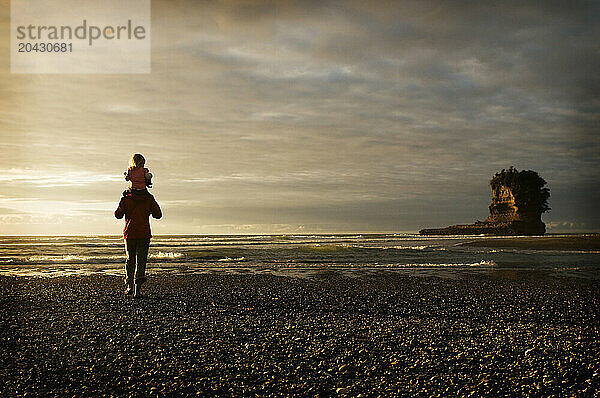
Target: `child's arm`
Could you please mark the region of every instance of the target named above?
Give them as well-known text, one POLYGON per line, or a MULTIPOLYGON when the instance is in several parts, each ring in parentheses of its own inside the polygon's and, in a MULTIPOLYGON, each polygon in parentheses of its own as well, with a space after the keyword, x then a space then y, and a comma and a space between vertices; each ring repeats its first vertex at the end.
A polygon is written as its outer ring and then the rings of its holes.
POLYGON ((127 168, 129 169, 125 172, 124 171, 125 180, 128 181, 130 180, 130 174, 131 168, 127 168))
POLYGON ((147 171, 144 176, 145 180, 145 183, 147 187, 152 187, 152 177, 153 177, 152 173, 149 172, 148 169, 144 169, 147 171))

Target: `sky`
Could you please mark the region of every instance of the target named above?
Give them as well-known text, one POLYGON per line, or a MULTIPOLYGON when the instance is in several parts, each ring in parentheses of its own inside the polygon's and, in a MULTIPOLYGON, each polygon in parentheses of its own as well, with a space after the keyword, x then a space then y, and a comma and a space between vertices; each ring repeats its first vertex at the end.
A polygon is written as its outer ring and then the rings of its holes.
POLYGON ((518 169, 535 170, 549 183, 551 211, 543 216, 548 232, 600 231, 600 97, 600 2, 556 1, 473 2, 469 1, 152 1, 152 61, 150 74, 10 74, 10 6, 6 0, 0 2, 0 70, 0 234, 119 234, 123 223, 112 215, 126 184, 122 175, 133 152, 143 154, 154 177, 152 192, 163 209, 164 219, 151 223, 154 234, 234 234, 376 232, 407 232, 486 219, 491 194, 488 182, 495 172, 513 165, 518 169))

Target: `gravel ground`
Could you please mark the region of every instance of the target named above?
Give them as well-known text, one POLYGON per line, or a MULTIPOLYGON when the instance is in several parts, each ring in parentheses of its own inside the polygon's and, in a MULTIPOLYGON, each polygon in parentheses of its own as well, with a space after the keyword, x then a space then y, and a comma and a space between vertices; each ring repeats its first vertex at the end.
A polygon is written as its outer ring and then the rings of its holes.
POLYGON ((0 277, 0 396, 266 396, 351 396, 355 397, 430 396, 596 396, 600 395, 600 291, 598 281, 525 273, 465 274, 453 279, 411 276, 392 272, 357 272, 351 276, 324 271, 309 278, 270 275, 218 274, 154 276, 145 287, 145 298, 124 297, 122 279, 110 276, 39 278, 0 277))

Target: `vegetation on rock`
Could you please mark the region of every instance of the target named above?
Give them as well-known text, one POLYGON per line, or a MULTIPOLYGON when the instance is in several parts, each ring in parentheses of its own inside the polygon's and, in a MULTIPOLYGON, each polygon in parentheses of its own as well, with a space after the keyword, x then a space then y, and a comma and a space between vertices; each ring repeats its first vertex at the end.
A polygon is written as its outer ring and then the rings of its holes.
POLYGON ((504 186, 510 189, 515 199, 516 206, 523 212, 540 212, 540 214, 550 210, 548 203, 550 192, 548 188, 545 188, 546 182, 537 172, 530 170, 519 171, 515 168, 511 166, 508 170, 503 169, 501 172, 495 174, 490 181, 490 186, 494 192, 504 186))

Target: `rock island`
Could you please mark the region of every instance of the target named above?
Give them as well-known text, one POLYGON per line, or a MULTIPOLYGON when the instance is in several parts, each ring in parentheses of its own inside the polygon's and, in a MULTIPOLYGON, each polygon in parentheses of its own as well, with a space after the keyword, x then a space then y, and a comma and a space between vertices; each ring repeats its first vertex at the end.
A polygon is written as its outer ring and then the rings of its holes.
POLYGON ((490 185, 492 192, 492 199, 489 209, 490 213, 485 221, 478 221, 474 224, 456 225, 443 228, 423 229, 418 232, 424 235, 470 235, 479 234, 502 235, 543 235, 545 231, 545 225, 540 218, 543 213, 549 211, 548 200, 550 193, 549 189, 544 187, 546 182, 537 172, 529 170, 519 171, 512 166, 508 169, 495 174, 490 181, 490 185))

